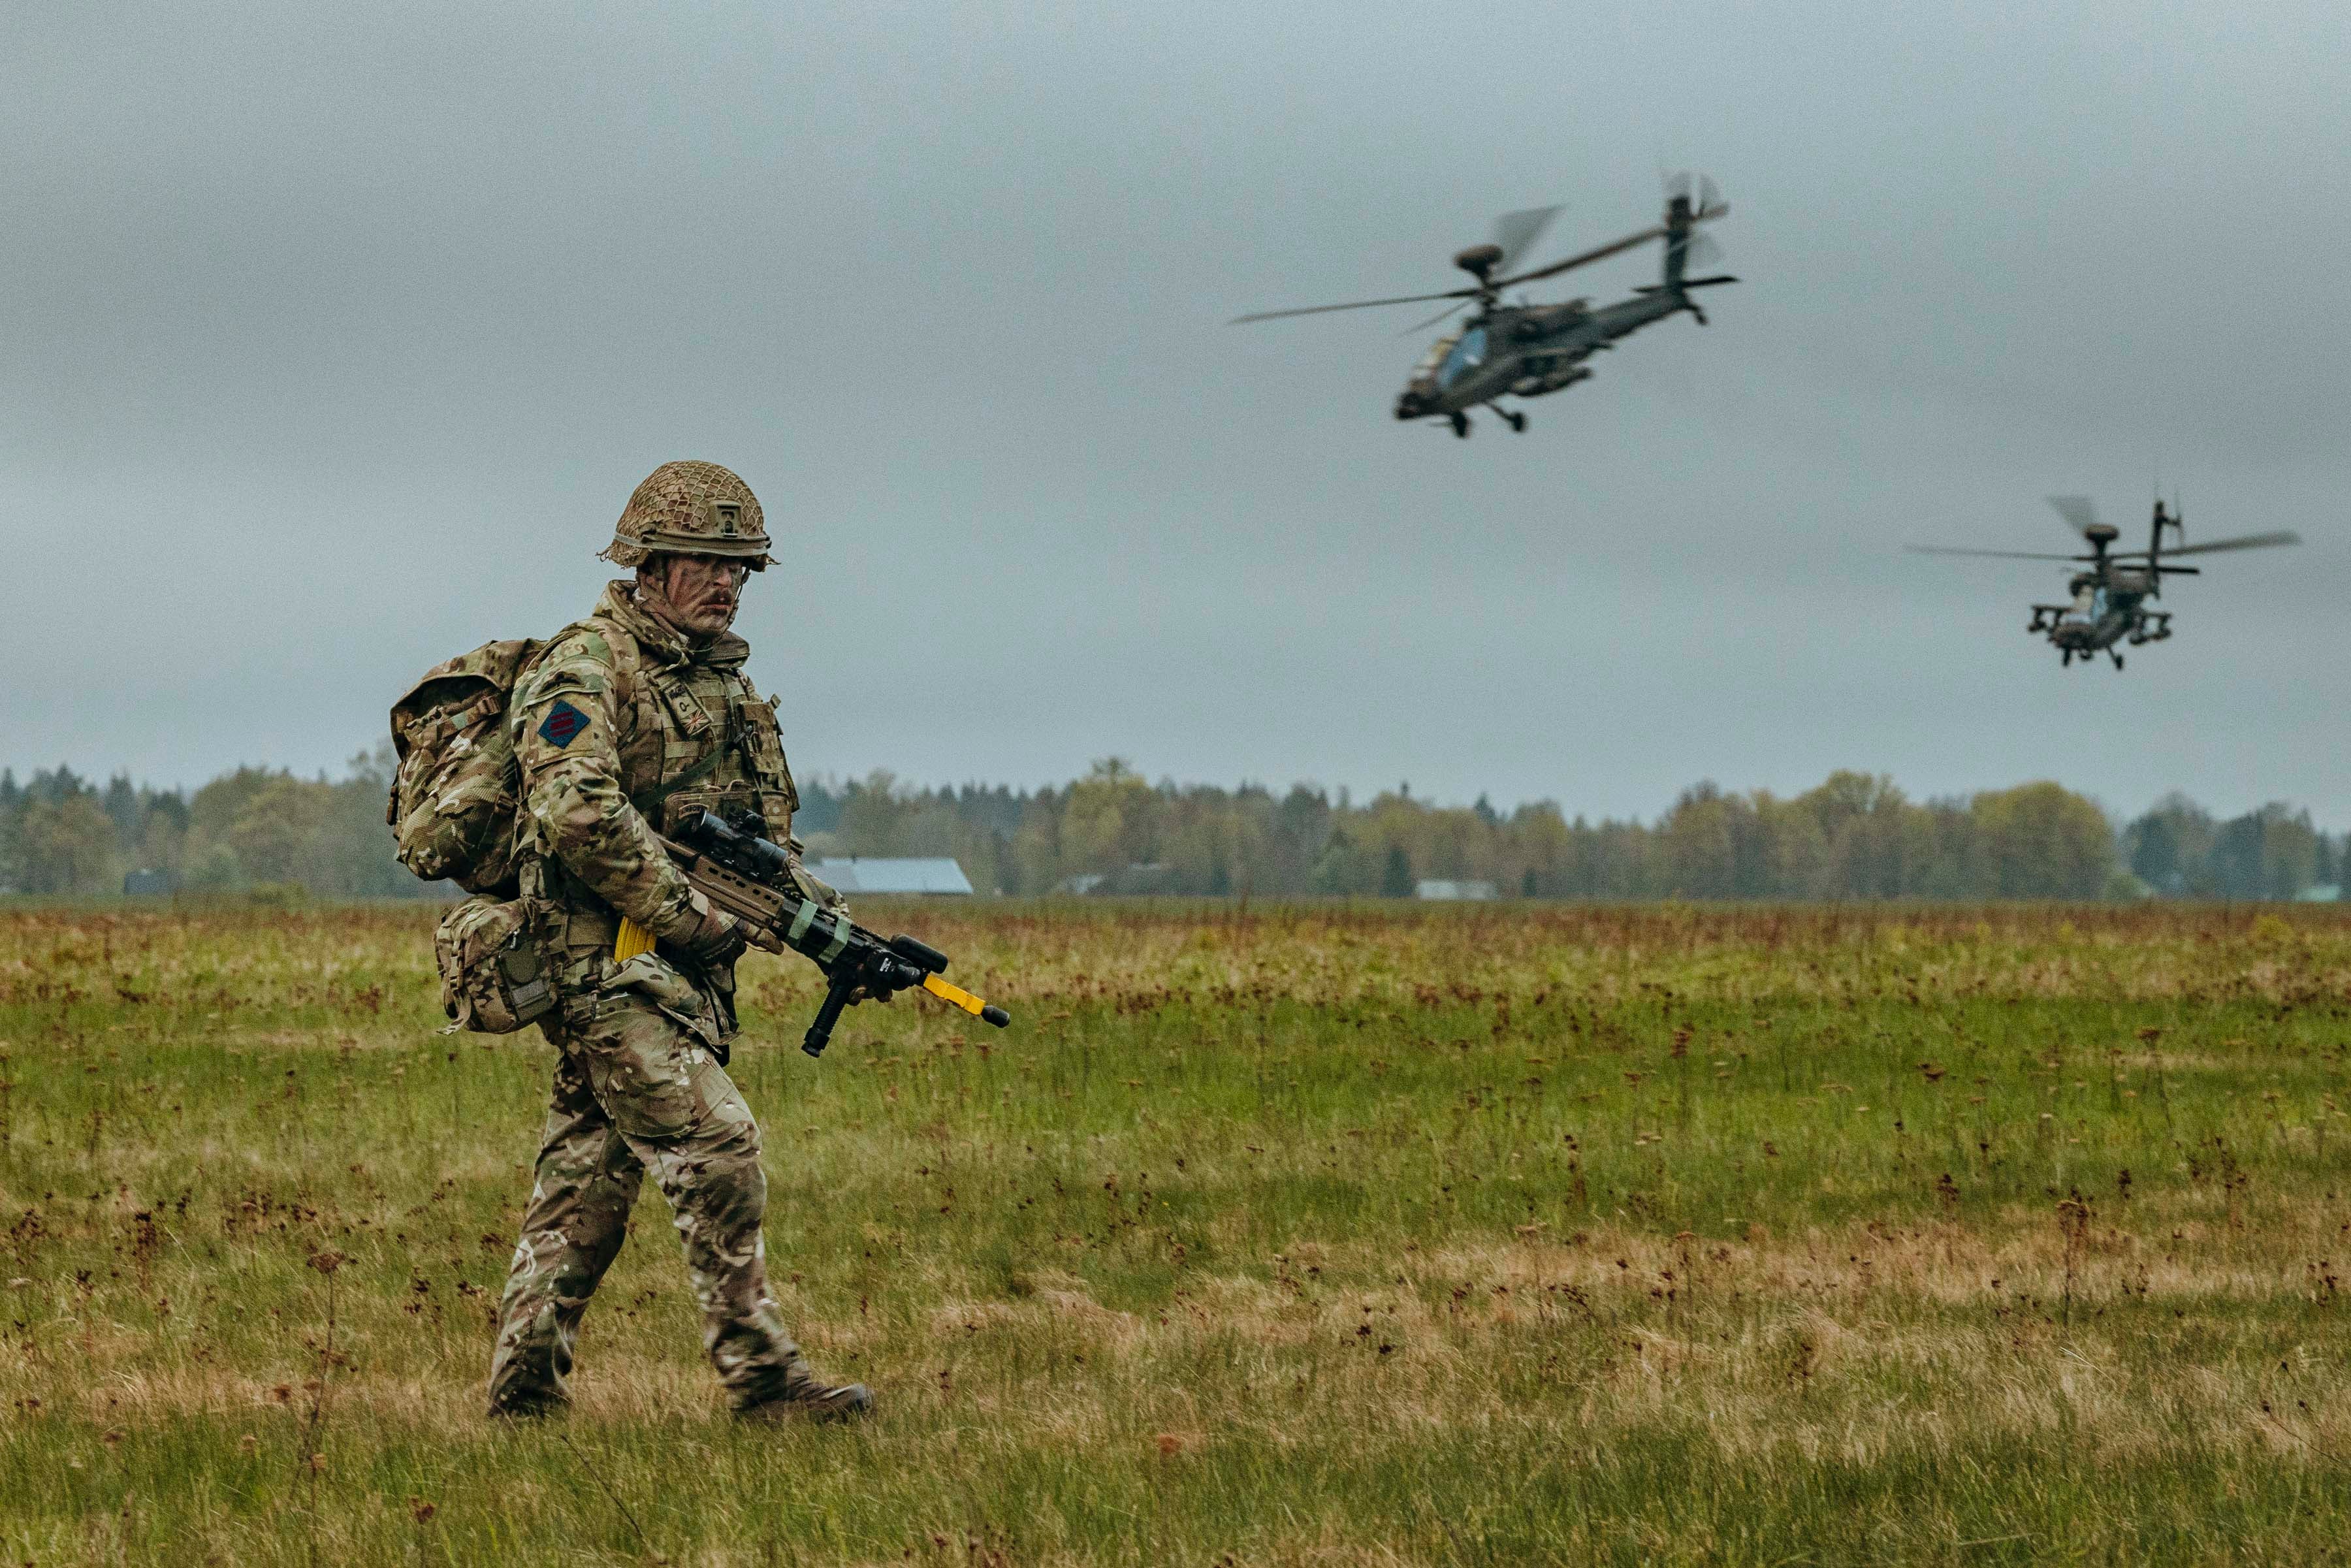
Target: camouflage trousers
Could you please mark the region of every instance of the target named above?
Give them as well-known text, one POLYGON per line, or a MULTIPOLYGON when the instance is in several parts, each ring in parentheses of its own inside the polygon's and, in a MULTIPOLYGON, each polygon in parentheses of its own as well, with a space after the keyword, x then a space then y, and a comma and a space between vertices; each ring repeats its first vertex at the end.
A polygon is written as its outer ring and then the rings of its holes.
POLYGON ((570 1005, 547 1033, 561 1051, 531 1195, 503 1297, 490 1381, 492 1412, 535 1410, 563 1404, 583 1312, 625 1239, 628 1218, 648 1169, 670 1207, 703 1316, 703 1342, 730 1400, 738 1409, 779 1396, 801 1358, 768 1290, 761 1228, 767 1195, 758 1128, 737 1090, 705 1042, 710 1019, 693 1011, 691 992, 672 973, 667 1008, 637 990, 605 991, 570 1005))

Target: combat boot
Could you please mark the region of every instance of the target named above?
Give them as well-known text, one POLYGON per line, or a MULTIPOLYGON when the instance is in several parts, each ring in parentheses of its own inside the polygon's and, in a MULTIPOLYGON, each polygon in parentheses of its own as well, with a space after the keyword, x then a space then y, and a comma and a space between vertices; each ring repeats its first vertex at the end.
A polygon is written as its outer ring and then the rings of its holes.
POLYGON ((821 1381, 802 1360, 794 1364, 779 1393, 740 1408, 737 1416, 748 1420, 781 1419, 799 1416, 820 1421, 845 1421, 871 1415, 874 1403, 872 1393, 862 1384, 831 1385, 821 1381))

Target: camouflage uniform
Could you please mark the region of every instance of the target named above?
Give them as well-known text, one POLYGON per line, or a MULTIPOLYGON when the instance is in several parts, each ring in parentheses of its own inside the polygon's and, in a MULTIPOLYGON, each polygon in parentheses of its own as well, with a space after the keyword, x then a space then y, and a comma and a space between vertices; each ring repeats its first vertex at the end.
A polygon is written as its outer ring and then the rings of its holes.
POLYGON ((748 645, 729 632, 698 647, 636 605, 630 583, 614 581, 590 617, 556 635, 515 690, 512 728, 525 791, 523 886, 543 949, 554 967, 559 1008, 540 1025, 560 1054, 533 1189, 504 1294, 491 1379, 493 1411, 530 1411, 561 1404, 585 1304, 620 1249, 643 1174, 649 1169, 671 1207, 704 1318, 704 1343, 731 1401, 738 1409, 806 1396, 815 1385, 768 1291, 761 1226, 766 1197, 759 1129, 725 1068, 736 1026, 733 965, 698 966, 677 948, 709 915, 709 907, 654 841, 655 827, 698 809, 758 812, 775 841, 787 844, 796 797, 772 713, 740 672, 748 645), (622 913, 652 933, 661 946, 620 963, 611 956, 622 913))

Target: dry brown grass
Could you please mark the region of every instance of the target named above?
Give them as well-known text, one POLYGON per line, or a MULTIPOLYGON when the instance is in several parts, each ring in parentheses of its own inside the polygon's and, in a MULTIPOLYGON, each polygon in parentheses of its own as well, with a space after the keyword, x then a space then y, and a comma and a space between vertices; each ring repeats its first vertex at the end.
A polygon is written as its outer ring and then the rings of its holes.
POLYGON ((877 1384, 885 1413, 865 1432, 740 1432, 720 1408, 658 1198, 590 1314, 568 1438, 479 1419, 488 1304, 506 1266, 547 1064, 536 1044, 435 1037, 417 911, 0 914, 0 1558, 50 1563, 570 1562, 1001 1563, 1942 1561, 2318 1561, 2351 1531, 2340 1276, 2350 1277, 2351 930, 2335 912, 1599 909, 1011 912, 928 904, 869 912, 957 954, 957 977, 1015 1007, 1016 1030, 989 1035, 912 1003, 859 1012, 820 1067, 788 1049, 813 994, 806 976, 762 960, 737 1073, 768 1129, 771 1256, 786 1315, 823 1366, 877 1384), (339 1253, 332 1354, 319 1254, 339 1253))

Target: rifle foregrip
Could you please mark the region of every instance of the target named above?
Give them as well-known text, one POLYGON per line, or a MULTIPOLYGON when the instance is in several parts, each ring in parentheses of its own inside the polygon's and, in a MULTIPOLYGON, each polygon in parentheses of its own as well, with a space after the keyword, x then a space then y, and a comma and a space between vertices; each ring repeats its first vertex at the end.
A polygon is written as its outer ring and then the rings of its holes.
POLYGON ((845 965, 835 971, 816 1017, 804 1036, 801 1050, 813 1059, 820 1058, 829 1043, 831 1032, 856 981, 853 975, 845 965))

